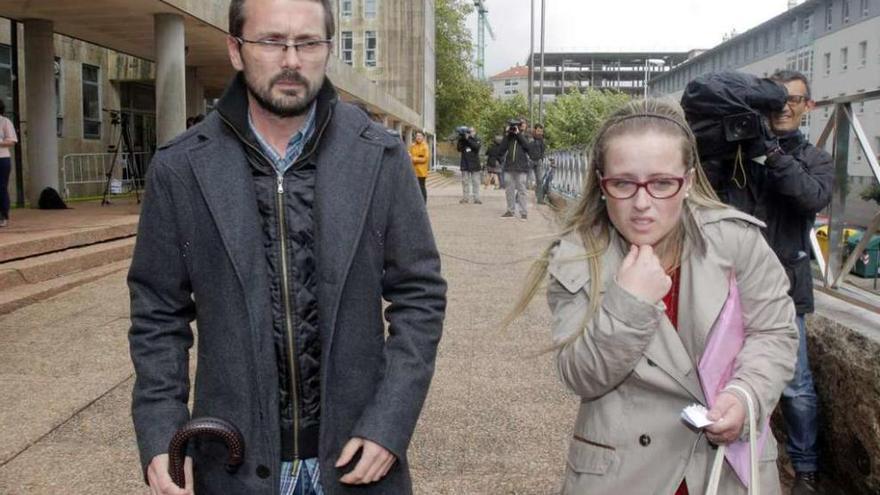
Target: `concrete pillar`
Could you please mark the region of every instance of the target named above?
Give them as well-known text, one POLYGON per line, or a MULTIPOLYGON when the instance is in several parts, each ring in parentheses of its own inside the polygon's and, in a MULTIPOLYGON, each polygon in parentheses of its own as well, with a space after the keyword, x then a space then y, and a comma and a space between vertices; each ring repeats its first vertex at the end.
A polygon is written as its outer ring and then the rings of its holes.
POLYGON ((56 129, 56 110, 54 84, 54 35, 52 22, 43 20, 25 20, 24 24, 25 70, 27 80, 25 86, 26 98, 27 138, 29 145, 27 149, 28 168, 26 178, 26 197, 31 207, 37 207, 40 192, 46 187, 51 187, 60 192, 58 145, 56 129))
POLYGON ((156 67, 156 126, 158 144, 162 145, 184 131, 187 107, 185 57, 185 29, 183 16, 175 14, 155 14, 154 19, 156 67))
POLYGON ((412 145, 413 141, 413 128, 410 126, 404 126, 403 131, 403 137, 404 141, 408 147, 409 146, 412 145))
POLYGON ((205 91, 204 86, 198 78, 197 69, 194 67, 187 67, 186 72, 186 117, 192 117, 200 114, 204 115, 206 112, 205 91))

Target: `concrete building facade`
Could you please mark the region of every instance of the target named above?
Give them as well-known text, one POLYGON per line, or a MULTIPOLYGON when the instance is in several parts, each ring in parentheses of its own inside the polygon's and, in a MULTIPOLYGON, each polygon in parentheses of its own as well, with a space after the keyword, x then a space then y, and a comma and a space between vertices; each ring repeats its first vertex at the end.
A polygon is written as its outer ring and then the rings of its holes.
POLYGON ((687 59, 689 53, 681 52, 557 52, 543 54, 544 71, 541 70, 541 54, 532 54, 535 71, 534 83, 536 95, 540 94, 540 79, 543 71, 543 93, 545 100, 553 100, 557 96, 571 90, 584 91, 588 89, 615 90, 634 96, 641 96, 648 80, 656 75, 664 73, 687 59))
POLYGON ((517 95, 521 95, 527 99, 528 95, 529 70, 528 66, 522 66, 518 65, 516 66, 490 77, 489 81, 491 85, 493 97, 497 99, 506 100, 513 98, 517 95))
MULTIPOLYGON (((761 76, 768 76, 778 69, 793 69, 802 72, 810 79, 813 98, 819 102, 842 96, 853 96, 880 89, 880 0, 809 0, 707 51, 680 64, 667 73, 652 78, 650 84, 651 93, 679 99, 687 83, 699 75, 719 70, 738 70, 761 76)), ((876 204, 863 202, 857 195, 876 181, 861 147, 856 145, 854 133, 850 133, 851 137, 848 170, 850 181, 847 215, 854 223, 865 223, 876 210, 876 204)), ((853 111, 863 127, 875 154, 880 153, 880 99, 868 99, 853 104, 853 111)), ((832 105, 823 105, 806 117, 802 127, 813 143, 817 141, 832 115, 832 105)))
MULTIPOLYGON (((75 155, 105 155, 120 141, 119 111, 130 123, 133 151, 149 155, 159 145, 185 129, 185 118, 208 111, 209 102, 220 95, 233 74, 225 44, 229 0, 107 0, 95 3, 78 3, 74 8, 65 0, 27 2, 0 0, 0 97, 6 105, 8 115, 19 122, 22 189, 18 189, 16 176, 9 180, 13 201, 35 204, 38 193, 46 186, 64 190, 65 161, 75 155), (13 90, 18 89, 18 115, 13 115, 13 90)), ((338 34, 334 37, 336 56, 331 57, 328 74, 344 100, 360 102, 407 139, 416 128, 434 133, 434 0, 353 0, 354 8, 370 21, 361 27, 376 33, 371 57, 375 64, 364 64, 366 52, 348 66, 340 57, 342 42, 338 34)), ((355 19, 343 19, 339 0, 335 8, 340 33, 355 19)), ((90 194, 101 193, 92 187, 90 194)))

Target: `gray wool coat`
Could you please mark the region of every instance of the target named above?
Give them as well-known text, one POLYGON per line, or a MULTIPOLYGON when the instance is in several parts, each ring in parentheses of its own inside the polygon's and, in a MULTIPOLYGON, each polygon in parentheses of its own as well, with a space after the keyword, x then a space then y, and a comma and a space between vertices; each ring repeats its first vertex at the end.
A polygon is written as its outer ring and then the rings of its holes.
MULTIPOLYGON (((172 434, 191 417, 216 416, 235 423, 245 435, 245 462, 234 475, 224 471, 225 449, 218 441, 200 439, 191 443, 197 494, 271 494, 278 493, 280 456, 278 369, 273 346, 268 272, 260 218, 249 166, 240 142, 215 111, 205 121, 159 149, 150 167, 134 256, 128 278, 131 297, 130 351, 136 372, 132 411, 142 464, 146 466, 155 455, 166 452, 172 434), (190 390, 188 367, 194 336, 189 323, 198 320, 198 352, 192 413, 187 406, 190 390)), ((318 297, 322 352, 320 457, 322 483, 327 494, 406 494, 412 491, 407 459, 407 448, 430 384, 444 315, 446 286, 425 208, 404 145, 350 104, 335 103, 332 118, 318 148, 315 203, 318 297), (370 439, 389 449, 398 459, 384 480, 368 486, 350 487, 337 482, 343 472, 333 467, 345 442, 354 436, 370 439)))

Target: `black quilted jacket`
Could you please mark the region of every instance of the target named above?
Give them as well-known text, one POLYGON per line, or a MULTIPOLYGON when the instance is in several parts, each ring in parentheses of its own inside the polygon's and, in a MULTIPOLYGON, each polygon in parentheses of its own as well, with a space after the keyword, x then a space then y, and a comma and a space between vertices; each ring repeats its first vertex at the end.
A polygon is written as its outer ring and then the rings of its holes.
POLYGON ((270 271, 273 332, 279 372, 279 393, 282 458, 288 460, 317 457, 320 419, 320 370, 321 348, 316 287, 315 225, 313 212, 316 171, 315 150, 330 117, 330 108, 337 95, 328 85, 319 93, 314 135, 298 159, 285 173, 280 188, 277 173, 259 145, 248 124, 246 92, 242 83, 230 87, 219 103, 218 109, 226 122, 238 135, 251 165, 259 211, 262 221, 266 259, 270 271))

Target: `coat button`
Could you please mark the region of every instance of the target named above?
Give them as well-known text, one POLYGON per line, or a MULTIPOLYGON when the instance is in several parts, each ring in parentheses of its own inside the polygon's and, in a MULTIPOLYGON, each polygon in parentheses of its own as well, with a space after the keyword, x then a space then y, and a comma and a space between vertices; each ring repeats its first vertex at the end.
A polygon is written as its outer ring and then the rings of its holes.
POLYGON ((259 478, 264 479, 268 478, 271 474, 270 469, 264 465, 259 465, 256 469, 256 473, 259 478))
POLYGON ((651 441, 651 437, 646 434, 644 434, 639 437, 639 443, 644 447, 646 447, 650 445, 651 441))

